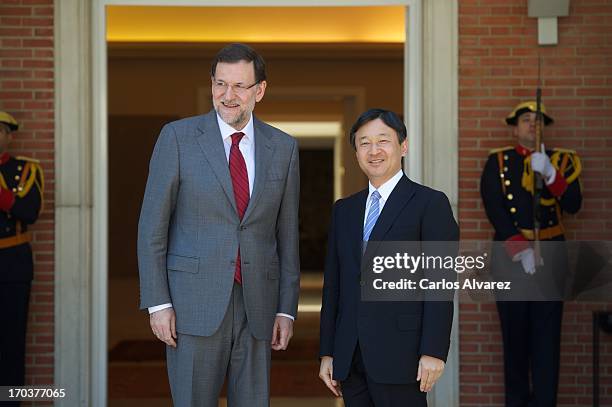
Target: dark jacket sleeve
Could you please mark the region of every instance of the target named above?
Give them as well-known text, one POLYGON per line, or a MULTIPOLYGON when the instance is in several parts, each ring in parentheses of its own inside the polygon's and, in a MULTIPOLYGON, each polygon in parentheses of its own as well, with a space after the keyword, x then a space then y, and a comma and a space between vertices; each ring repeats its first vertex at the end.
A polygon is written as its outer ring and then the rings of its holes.
POLYGON ((324 279, 322 305, 320 321, 320 348, 319 357, 333 355, 336 321, 338 309, 339 295, 339 268, 337 251, 336 232, 336 224, 338 201, 333 207, 329 229, 327 251, 324 273, 324 279))
MULTIPOLYGON (((434 357, 446 361, 450 344, 450 339, 453 317, 453 301, 426 301, 423 308, 422 333, 420 344, 420 354, 434 357)), ((435 191, 425 210, 421 226, 423 242, 453 242, 452 244, 436 245, 439 250, 455 252, 450 254, 456 255, 456 243, 459 239, 459 229, 452 212, 448 198, 441 192, 435 191)))
MULTIPOLYGON (((579 178, 581 171, 581 167, 580 160, 576 154, 567 152, 563 154, 567 155, 567 161, 568 163, 562 174, 557 173, 557 178, 553 184, 566 184, 565 188, 561 187, 562 193, 557 198, 562 210, 567 213, 574 214, 578 212, 581 206, 582 201, 581 186, 579 178)), ((565 158, 562 154, 562 160, 565 158)))

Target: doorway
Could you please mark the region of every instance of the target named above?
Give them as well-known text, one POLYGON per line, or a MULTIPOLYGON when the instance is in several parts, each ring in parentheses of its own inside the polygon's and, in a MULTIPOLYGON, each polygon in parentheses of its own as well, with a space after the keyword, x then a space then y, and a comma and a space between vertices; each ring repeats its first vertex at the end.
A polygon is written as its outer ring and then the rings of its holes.
MULTIPOLYGON (((72 392, 57 405, 82 404, 104 406, 107 402, 107 380, 108 226, 108 89, 107 60, 109 51, 106 41, 106 9, 108 5, 129 5, 218 6, 221 2, 210 0, 98 0, 83 2, 70 0, 56 4, 56 149, 57 153, 56 182, 55 309, 55 381, 72 386, 72 392)), ((410 136, 407 169, 409 177, 447 192, 455 211, 457 207, 457 129, 458 117, 457 86, 458 82, 457 39, 458 7, 456 2, 442 2, 422 0, 328 0, 325 5, 342 6, 399 5, 404 8, 405 22, 403 108, 410 136), (435 120, 441 116, 448 120, 435 120)), ((443 387, 438 387, 435 393, 442 389, 444 405, 458 405, 458 334, 454 332, 443 387)), ((258 2, 230 0, 220 4, 235 6, 255 5, 310 6, 310 1, 294 0, 258 2)))
MULTIPOLYGON (((265 57, 268 67, 268 87, 265 97, 255 110, 257 117, 295 136, 299 142, 302 183, 300 205, 300 239, 302 286, 298 320, 290 350, 273 356, 271 391, 274 405, 294 405, 302 400, 310 405, 333 405, 333 399, 317 377, 318 322, 322 283, 322 274, 331 206, 335 200, 366 187, 368 182, 357 166, 346 133, 357 116, 368 107, 381 106, 403 113, 404 44, 371 42, 304 42, 250 43, 265 57), (380 87, 381 78, 392 86, 380 87)), ((136 227, 147 171, 148 160, 161 126, 168 121, 209 111, 211 106, 208 66, 214 54, 224 44, 216 43, 178 43, 109 41, 108 46, 108 112, 109 222, 108 293, 109 304, 108 327, 108 405, 142 401, 163 403, 169 401, 169 391, 165 372, 164 347, 150 335, 147 316, 137 310, 138 290, 136 252, 136 227), (124 183, 128 173, 130 183, 124 183)), ((272 12, 265 8, 232 8, 231 12, 235 19, 241 20, 241 12, 257 19, 272 12)), ((282 19, 283 8, 274 8, 275 19, 282 19)), ((328 10, 321 10, 318 19, 324 19, 328 10)), ((396 12, 403 13, 403 7, 392 7, 396 12)), ((342 9, 350 17, 351 7, 342 9)), ((213 13, 230 11, 213 8, 213 13)))

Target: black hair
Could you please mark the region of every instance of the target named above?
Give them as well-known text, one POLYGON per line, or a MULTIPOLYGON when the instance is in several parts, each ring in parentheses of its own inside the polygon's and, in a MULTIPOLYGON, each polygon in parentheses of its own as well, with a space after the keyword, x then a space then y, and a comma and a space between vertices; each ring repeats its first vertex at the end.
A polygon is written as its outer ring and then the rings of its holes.
POLYGON ((368 122, 378 119, 382 120, 384 124, 395 130, 400 144, 407 138, 407 130, 400 116, 391 111, 383 109, 376 108, 374 109, 370 109, 360 115, 351 128, 349 135, 350 144, 356 149, 355 138, 357 131, 368 122))
POLYGON ((256 52, 253 48, 245 44, 239 43, 231 43, 220 50, 216 55, 211 64, 211 77, 215 77, 217 64, 220 62, 227 63, 236 63, 242 61, 253 62, 256 82, 259 83, 266 80, 266 66, 263 57, 256 52))

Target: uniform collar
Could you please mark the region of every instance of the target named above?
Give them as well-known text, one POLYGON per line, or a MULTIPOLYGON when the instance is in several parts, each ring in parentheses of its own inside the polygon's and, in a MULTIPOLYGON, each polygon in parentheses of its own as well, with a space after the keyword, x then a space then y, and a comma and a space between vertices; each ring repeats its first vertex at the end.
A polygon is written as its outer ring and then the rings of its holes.
POLYGON ((10 156, 7 152, 0 154, 0 165, 1 165, 5 163, 9 160, 10 156))
POLYGON ((529 149, 519 144, 515 147, 515 149, 521 156, 526 157, 531 155, 532 151, 529 149))

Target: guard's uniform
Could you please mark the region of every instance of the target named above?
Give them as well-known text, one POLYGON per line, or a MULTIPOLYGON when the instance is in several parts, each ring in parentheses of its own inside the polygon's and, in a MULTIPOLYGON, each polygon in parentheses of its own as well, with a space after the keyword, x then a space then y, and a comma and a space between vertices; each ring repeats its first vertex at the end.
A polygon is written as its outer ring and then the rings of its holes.
POLYGON ((42 208, 43 190, 43 174, 38 161, 24 157, 13 157, 3 152, 0 156, 0 325, 0 385, 23 385, 24 379, 26 329, 28 306, 31 282, 33 277, 33 261, 30 243, 31 237, 27 227, 36 221, 42 208))
MULTIPOLYGON (((560 339, 563 302, 558 301, 498 301, 497 305, 500 318, 504 348, 504 361, 506 406, 513 407, 542 406, 555 406, 558 384, 560 339)), ((534 239, 533 222, 533 172, 531 168, 531 151, 519 145, 515 147, 505 147, 491 151, 481 177, 481 194, 487 215, 495 230, 494 240, 503 242, 493 252, 492 273, 507 273, 533 279, 534 284, 539 276, 537 271, 533 276, 526 275, 520 263, 512 261, 514 255, 531 246, 534 239)), ((540 204, 540 240, 565 240, 562 216, 563 212, 576 213, 580 208, 582 199, 579 178, 581 167, 580 159, 574 151, 559 149, 545 151, 556 171, 554 182, 543 187, 540 204)), ((555 270, 555 285, 562 296, 565 273, 567 269, 566 253, 543 253, 544 264, 555 270)), ((515 109, 515 119, 520 115, 515 109)))

